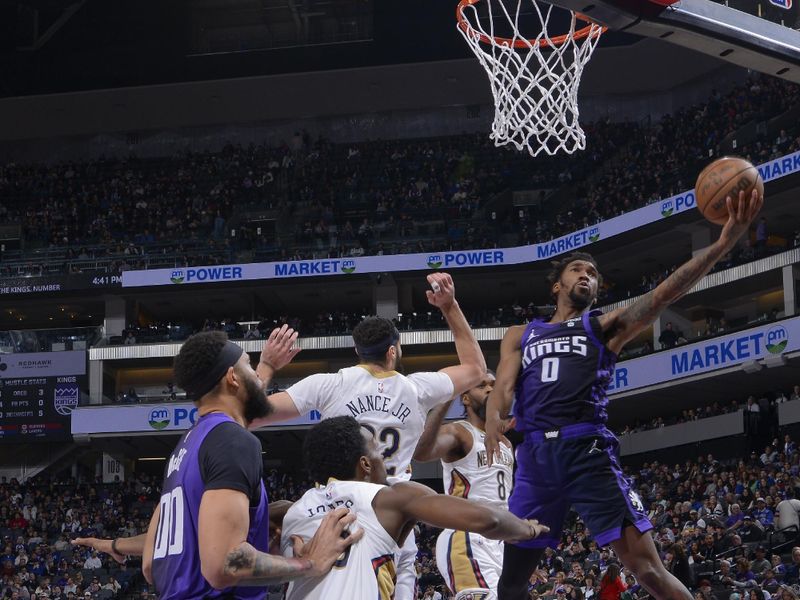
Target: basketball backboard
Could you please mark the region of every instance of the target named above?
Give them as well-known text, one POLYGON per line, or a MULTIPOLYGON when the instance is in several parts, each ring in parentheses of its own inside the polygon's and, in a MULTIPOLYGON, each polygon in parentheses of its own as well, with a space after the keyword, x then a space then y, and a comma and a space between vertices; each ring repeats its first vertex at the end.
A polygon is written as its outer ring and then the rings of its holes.
POLYGON ((643 36, 657 38, 701 52, 744 67, 800 83, 800 32, 793 28, 798 24, 798 7, 793 5, 793 0, 730 0, 726 3, 707 0, 548 0, 551 4, 583 14, 613 30, 624 31, 643 36))

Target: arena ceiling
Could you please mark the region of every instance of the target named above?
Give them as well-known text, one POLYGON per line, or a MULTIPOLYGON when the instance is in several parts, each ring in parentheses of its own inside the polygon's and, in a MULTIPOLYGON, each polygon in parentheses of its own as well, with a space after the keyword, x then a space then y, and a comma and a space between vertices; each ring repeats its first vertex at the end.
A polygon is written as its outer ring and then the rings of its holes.
MULTIPOLYGON (((233 25, 213 36, 222 46, 198 45, 199 31, 208 37, 211 19, 227 4, 239 15, 255 10, 250 2, 210 0, 201 3, 148 1, 118 10, 95 0, 29 0, 13 14, 0 7, 0 40, 15 40, 12 45, 0 46, 0 111, 0 139, 11 140, 67 135, 88 135, 98 132, 135 131, 458 106, 487 105, 491 100, 487 78, 454 27, 453 2, 408 1, 400 8, 394 3, 375 3, 373 15, 363 7, 372 2, 296 2, 311 5, 306 13, 340 24, 335 28, 303 26, 302 14, 294 19, 289 0, 258 2, 261 23, 233 25), (265 39, 291 41, 292 36, 309 38, 305 45, 262 47, 247 41, 255 29, 286 29, 265 39), (30 38, 30 24, 19 16, 33 11, 41 15, 40 33, 51 32, 45 41, 30 38), (348 22, 351 39, 338 39, 348 22), (335 9, 345 11, 335 19, 329 13, 335 9)), ((658 41, 623 34, 608 33, 585 73, 581 90, 583 97, 646 95, 678 90, 709 79, 726 77, 732 70, 719 60, 658 41)))

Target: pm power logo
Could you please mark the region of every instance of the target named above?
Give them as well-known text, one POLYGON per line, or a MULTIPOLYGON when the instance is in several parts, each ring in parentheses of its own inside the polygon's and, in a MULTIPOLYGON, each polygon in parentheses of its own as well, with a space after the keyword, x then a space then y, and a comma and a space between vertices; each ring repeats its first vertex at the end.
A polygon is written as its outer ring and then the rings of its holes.
POLYGON ((183 270, 175 270, 171 272, 170 281, 175 284, 179 284, 184 282, 185 278, 185 274, 183 270))
POLYGON ((162 430, 170 424, 171 416, 171 412, 169 408, 165 407, 156 407, 151 410, 148 418, 148 422, 151 427, 156 430, 162 430))
POLYGON ((766 335, 766 349, 773 354, 780 354, 785 350, 789 339, 788 332, 784 326, 779 325, 769 329, 766 335))
POLYGON ((356 265, 355 260, 343 260, 341 268, 343 273, 350 274, 356 271, 356 265))
POLYGON ((434 269, 438 269, 442 266, 443 262, 442 256, 437 254, 438 255, 430 255, 427 260, 427 264, 429 268, 434 269))
POLYGON ((674 203, 672 199, 669 199, 662 202, 661 209, 661 213, 662 217, 668 217, 672 215, 674 211, 674 203))
POLYGON ((593 227, 589 230, 588 234, 588 238, 591 243, 593 243, 600 239, 600 232, 599 227, 593 227))

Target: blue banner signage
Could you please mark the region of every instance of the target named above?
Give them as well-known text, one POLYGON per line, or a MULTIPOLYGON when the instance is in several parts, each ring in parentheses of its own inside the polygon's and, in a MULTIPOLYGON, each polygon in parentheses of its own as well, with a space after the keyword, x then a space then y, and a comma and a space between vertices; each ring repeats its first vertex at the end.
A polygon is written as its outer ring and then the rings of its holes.
MULTIPOLYGON (((133 287, 275 279, 368 273, 395 272, 524 264, 552 258, 651 223, 695 209, 696 203, 694 191, 690 190, 653 203, 649 205, 549 241, 531 245, 499 249, 486 249, 428 254, 424 253, 245 264, 237 265, 189 267, 177 269, 162 269, 127 271, 122 274, 122 287, 133 287)), ((764 181, 768 182, 800 171, 800 151, 759 165, 758 169, 764 181)))
POLYGON ((683 345, 669 350, 622 362, 617 365, 610 387, 610 394, 615 394, 737 365, 800 349, 800 317, 796 317, 692 344, 683 345))

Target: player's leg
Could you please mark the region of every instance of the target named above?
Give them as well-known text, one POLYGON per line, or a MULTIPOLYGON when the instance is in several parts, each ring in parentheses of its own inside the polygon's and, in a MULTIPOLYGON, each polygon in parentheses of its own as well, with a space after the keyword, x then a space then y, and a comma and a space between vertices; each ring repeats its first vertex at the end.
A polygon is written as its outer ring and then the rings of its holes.
POLYGON ((623 529, 621 537, 610 544, 621 561, 634 575, 638 582, 657 600, 690 600, 694 597, 690 592, 679 580, 666 570, 658 554, 650 533, 642 533, 636 527, 628 526, 623 529))
POLYGON ((561 486, 560 461, 555 444, 526 441, 517 447, 516 454, 517 467, 512 493, 509 499, 509 511, 521 518, 535 519, 551 528, 550 532, 543 537, 516 545, 505 544, 502 571, 498 585, 498 600, 526 600, 528 596, 528 583, 546 547, 556 547, 560 541, 562 526, 568 505, 564 501, 561 486))
POLYGON ((639 582, 658 600, 668 600, 691 599, 691 594, 682 584, 665 570, 658 556, 649 531, 652 527, 640 498, 624 476, 617 456, 618 442, 611 432, 600 428, 596 435, 588 435, 559 441, 560 452, 565 461, 566 488, 568 500, 580 515, 599 545, 611 544, 625 566, 633 572, 639 582))
POLYGON ((498 600, 525 600, 529 597, 528 586, 530 578, 540 561, 544 552, 544 548, 524 548, 510 544, 505 544, 502 573, 498 585, 498 600))
POLYGON ((475 600, 497 600, 496 592, 502 566, 503 552, 503 544, 495 540, 489 540, 478 534, 448 529, 443 531, 437 539, 436 552, 436 562, 438 570, 457 600, 464 598, 475 600))
POLYGON ((416 600, 416 582, 417 584, 415 563, 417 552, 417 548, 414 531, 412 530, 407 537, 398 554, 394 600, 416 600))

